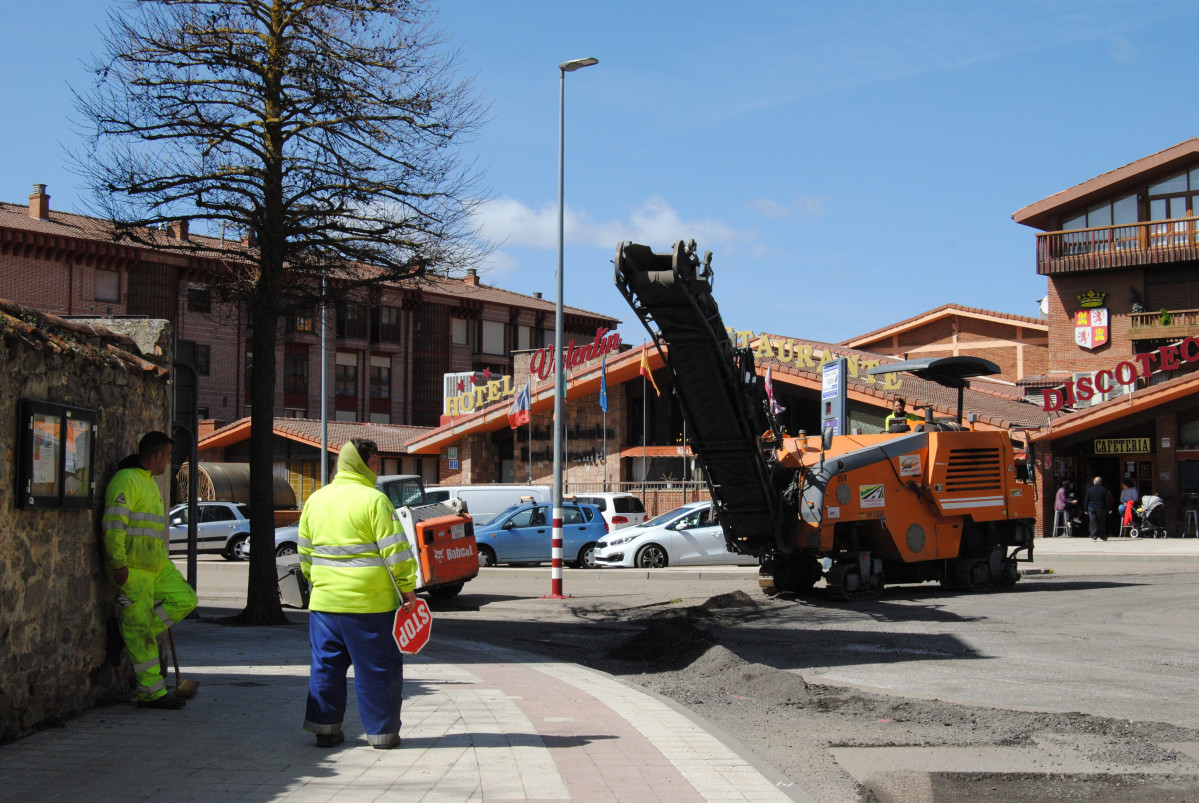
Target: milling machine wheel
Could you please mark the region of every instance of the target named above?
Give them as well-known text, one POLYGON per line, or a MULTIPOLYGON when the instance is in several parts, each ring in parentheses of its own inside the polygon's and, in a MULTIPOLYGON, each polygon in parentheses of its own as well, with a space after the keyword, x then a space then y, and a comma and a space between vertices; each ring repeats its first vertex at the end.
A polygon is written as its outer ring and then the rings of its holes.
POLYGON ((868 586, 863 583, 863 579, 856 563, 837 563, 832 566, 827 574, 826 581, 829 597, 834 600, 847 601, 853 601, 875 599, 881 595, 884 585, 884 581, 881 574, 873 576, 873 585, 868 586))

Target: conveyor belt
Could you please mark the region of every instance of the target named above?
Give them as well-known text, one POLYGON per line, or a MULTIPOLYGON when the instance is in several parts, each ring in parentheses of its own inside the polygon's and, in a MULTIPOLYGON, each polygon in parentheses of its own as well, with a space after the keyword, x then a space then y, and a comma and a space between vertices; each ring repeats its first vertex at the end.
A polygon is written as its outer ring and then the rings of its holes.
POLYGON ((758 555, 792 548, 782 542, 783 516, 781 501, 771 481, 771 470, 759 439, 770 428, 765 414, 765 395, 754 372, 753 358, 748 349, 735 350, 712 295, 711 270, 697 259, 693 244, 678 243, 671 254, 653 253, 648 246, 625 242, 618 247, 616 261, 616 285, 659 346, 665 346, 665 358, 687 425, 689 443, 704 467, 704 474, 729 546, 739 552, 758 555))

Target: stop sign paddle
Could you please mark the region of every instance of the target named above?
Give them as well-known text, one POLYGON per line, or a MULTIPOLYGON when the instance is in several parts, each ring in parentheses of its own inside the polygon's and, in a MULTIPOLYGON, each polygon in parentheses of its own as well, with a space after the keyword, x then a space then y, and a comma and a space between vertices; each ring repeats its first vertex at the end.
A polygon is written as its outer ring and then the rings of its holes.
POLYGON ((432 617, 427 603, 422 599, 418 598, 415 603, 415 607, 410 611, 405 611, 402 607, 396 611, 393 632, 394 639, 401 653, 415 655, 428 643, 431 633, 432 617))

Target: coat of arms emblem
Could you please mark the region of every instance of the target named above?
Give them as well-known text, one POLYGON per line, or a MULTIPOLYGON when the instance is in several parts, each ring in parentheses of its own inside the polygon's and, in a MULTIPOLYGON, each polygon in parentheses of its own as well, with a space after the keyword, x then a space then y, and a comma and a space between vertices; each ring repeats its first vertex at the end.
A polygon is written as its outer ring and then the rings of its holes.
POLYGON ((1075 328, 1075 341, 1079 346, 1089 349, 1093 349, 1105 345, 1109 339, 1109 320, 1107 308, 1093 308, 1076 311, 1075 328))

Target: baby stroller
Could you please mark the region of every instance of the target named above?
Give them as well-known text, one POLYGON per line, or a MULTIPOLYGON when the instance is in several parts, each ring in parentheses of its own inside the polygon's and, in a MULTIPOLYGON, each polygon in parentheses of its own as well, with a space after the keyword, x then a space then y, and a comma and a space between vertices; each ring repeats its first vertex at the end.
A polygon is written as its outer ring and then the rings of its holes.
POLYGON ((1155 495, 1147 495, 1142 498, 1142 504, 1134 509, 1134 522, 1129 534, 1131 538, 1137 538, 1143 535, 1147 537, 1160 538, 1167 537, 1167 533, 1160 521, 1164 504, 1162 499, 1155 495))

